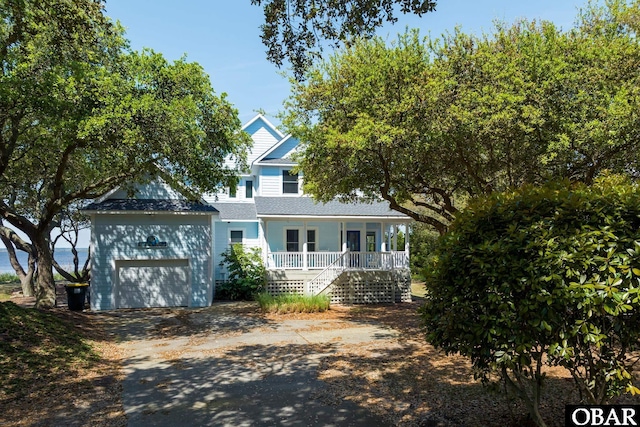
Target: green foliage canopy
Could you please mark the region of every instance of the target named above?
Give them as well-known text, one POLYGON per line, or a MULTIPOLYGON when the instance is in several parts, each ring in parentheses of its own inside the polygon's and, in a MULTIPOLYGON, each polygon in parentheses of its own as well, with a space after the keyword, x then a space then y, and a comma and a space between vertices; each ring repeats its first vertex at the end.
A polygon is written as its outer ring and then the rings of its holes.
POLYGON ((630 352, 638 348, 640 334, 640 189, 624 179, 613 176, 597 180, 595 185, 571 184, 566 180, 548 184, 542 187, 526 186, 516 192, 498 193, 473 201, 456 219, 436 250, 434 268, 428 275, 426 301, 421 313, 429 342, 449 353, 458 353, 470 357, 478 375, 484 378, 496 371, 526 402, 534 418, 539 419, 537 413, 543 376, 540 368, 545 362, 563 366, 571 372, 584 399, 591 404, 601 404, 624 390, 638 392, 632 383, 630 352))
POLYGON ((337 197, 346 200, 386 199, 391 207, 443 232, 458 211, 457 200, 559 177, 590 183, 603 169, 636 174, 638 170, 640 115, 640 46, 636 34, 640 3, 627 4, 616 0, 601 8, 591 3, 580 15, 576 27, 564 32, 548 22, 519 22, 510 26, 499 24, 492 35, 467 35, 458 29, 437 39, 423 39, 413 30, 389 45, 379 38, 358 41, 311 69, 303 82, 295 82, 284 122, 305 147, 299 162, 305 177, 305 191, 323 202, 337 197))
POLYGON ((81 0, 72 2, 64 0, 11 0, 0 5, 0 216, 29 237, 37 253, 40 285, 37 297, 43 307, 54 303, 49 236, 55 218, 63 208, 76 201, 98 197, 116 186, 155 175, 159 166, 180 182, 186 183, 197 192, 212 191, 235 182, 238 170, 226 168, 225 157, 235 157, 242 168, 250 138, 242 132, 237 112, 222 95, 217 96, 201 66, 183 59, 170 63, 153 51, 134 52, 129 49, 121 27, 112 23, 103 13, 103 2, 98 0, 81 0))
POLYGON ((436 2, 431 0, 377 0, 251 0, 251 4, 263 7, 266 22, 261 26, 263 43, 267 48, 267 59, 280 67, 286 58, 291 64, 295 77, 299 79, 303 78, 304 73, 321 54, 323 43, 327 41, 336 46, 347 43, 355 37, 365 36, 370 37, 386 22, 396 22, 398 12, 421 15, 435 10, 436 2))

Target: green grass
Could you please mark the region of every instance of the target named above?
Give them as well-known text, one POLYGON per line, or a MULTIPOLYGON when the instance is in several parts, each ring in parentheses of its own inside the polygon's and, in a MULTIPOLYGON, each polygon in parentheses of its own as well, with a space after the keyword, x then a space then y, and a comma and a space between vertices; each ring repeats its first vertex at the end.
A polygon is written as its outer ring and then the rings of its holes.
POLYGON ((411 284, 411 291, 412 295, 420 298, 424 298, 426 295, 426 287, 424 282, 414 281, 411 284))
POLYGON ((98 356, 87 340, 82 337, 73 325, 50 312, 20 307, 12 302, 0 302, 0 400, 21 398, 34 389, 35 384, 56 388, 56 379, 64 378, 98 360, 98 356))
POLYGON ((4 301, 8 301, 11 297, 13 290, 20 287, 20 283, 4 283, 0 282, 0 302, 4 301))
POLYGON ((14 274, 10 273, 1 273, 0 276, 0 283, 20 283, 20 280, 18 276, 14 274))
POLYGON ((304 313, 323 312, 329 309, 330 299, 327 295, 306 296, 291 294, 285 294, 276 296, 272 296, 267 293, 260 293, 256 298, 262 310, 265 312, 282 314, 287 313, 304 313))

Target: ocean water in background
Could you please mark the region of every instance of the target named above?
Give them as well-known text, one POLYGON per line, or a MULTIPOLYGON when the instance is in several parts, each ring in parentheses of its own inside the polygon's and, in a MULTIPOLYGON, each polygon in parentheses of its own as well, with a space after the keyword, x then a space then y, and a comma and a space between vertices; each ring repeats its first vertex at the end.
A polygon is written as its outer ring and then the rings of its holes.
MULTIPOLYGON (((70 271, 73 266, 73 255, 70 248, 57 248, 55 251, 54 257, 60 266, 70 271)), ((5 273, 15 273, 9 261, 7 250, 3 247, 0 251, 0 274, 5 273)), ((88 248, 78 248, 79 262, 79 269, 83 266, 87 256, 88 248)), ((22 251, 16 251, 19 261, 25 270, 27 266, 27 254, 22 251)))

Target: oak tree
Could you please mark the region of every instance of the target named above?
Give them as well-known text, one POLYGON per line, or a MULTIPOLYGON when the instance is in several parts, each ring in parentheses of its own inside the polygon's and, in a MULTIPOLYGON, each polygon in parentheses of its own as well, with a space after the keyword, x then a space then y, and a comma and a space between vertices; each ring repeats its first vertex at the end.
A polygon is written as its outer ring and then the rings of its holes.
POLYGON ((458 29, 437 39, 421 38, 416 31, 407 32, 390 45, 380 38, 360 40, 311 68, 303 82, 293 81, 293 93, 288 103, 284 122, 305 148, 299 158, 306 192, 323 201, 338 199, 363 201, 383 198, 395 209, 432 226, 443 233, 468 197, 564 177, 588 183, 604 170, 637 175, 640 149, 640 46, 636 34, 640 5, 616 1, 601 7, 592 4, 579 14, 576 27, 564 32, 549 22, 518 22, 512 25, 498 24, 492 35, 468 35, 458 29))
POLYGON ((202 67, 183 59, 170 63, 159 54, 149 50, 138 52, 130 50, 121 27, 111 22, 103 13, 103 2, 99 0, 80 0, 72 2, 64 0, 11 0, 0 4, 0 218, 27 234, 36 256, 38 273, 36 292, 37 307, 51 307, 55 302, 50 235, 56 218, 64 208, 79 200, 98 197, 116 186, 144 179, 156 173, 158 167, 170 172, 176 181, 189 183, 195 192, 214 191, 235 181, 237 170, 225 167, 225 157, 237 157, 241 166, 250 138, 240 130, 241 124, 235 110, 225 97, 216 95, 202 67))
POLYGON ((386 22, 396 22, 399 13, 413 13, 419 16, 435 10, 436 2, 432 0, 384 0, 378 1, 360 0, 251 0, 251 4, 263 7, 265 22, 261 27, 262 32, 261 37, 264 44, 267 48, 267 59, 280 67, 287 59, 290 63, 297 79, 302 78, 306 69, 321 55, 323 44, 328 43, 335 47, 348 43, 356 37, 372 37, 376 30, 386 22))

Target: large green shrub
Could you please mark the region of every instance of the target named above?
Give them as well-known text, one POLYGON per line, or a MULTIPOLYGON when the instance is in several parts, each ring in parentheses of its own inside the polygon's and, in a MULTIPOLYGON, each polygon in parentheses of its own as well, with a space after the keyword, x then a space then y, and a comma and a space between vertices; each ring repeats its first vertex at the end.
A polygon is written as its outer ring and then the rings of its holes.
POLYGON ((640 335, 640 305, 638 294, 640 271, 640 190, 623 178, 612 176, 599 181, 589 187, 564 181, 537 187, 528 186, 511 193, 496 194, 474 201, 456 219, 449 233, 439 242, 435 263, 428 279, 426 303, 420 311, 429 342, 449 353, 458 353, 470 357, 479 377, 486 379, 490 373, 500 374, 507 387, 523 399, 535 421, 542 426, 544 422, 538 411, 543 377, 541 366, 546 363, 565 366, 575 379, 584 402, 602 403, 625 390, 635 393, 630 374, 629 352, 637 348, 640 335))
POLYGON ((230 246, 222 255, 222 259, 221 266, 226 266, 228 273, 228 280, 216 289, 216 299, 242 300, 249 300, 253 299, 255 295, 263 291, 266 281, 266 270, 261 256, 261 252, 259 248, 246 248, 241 244, 235 244, 230 246))

